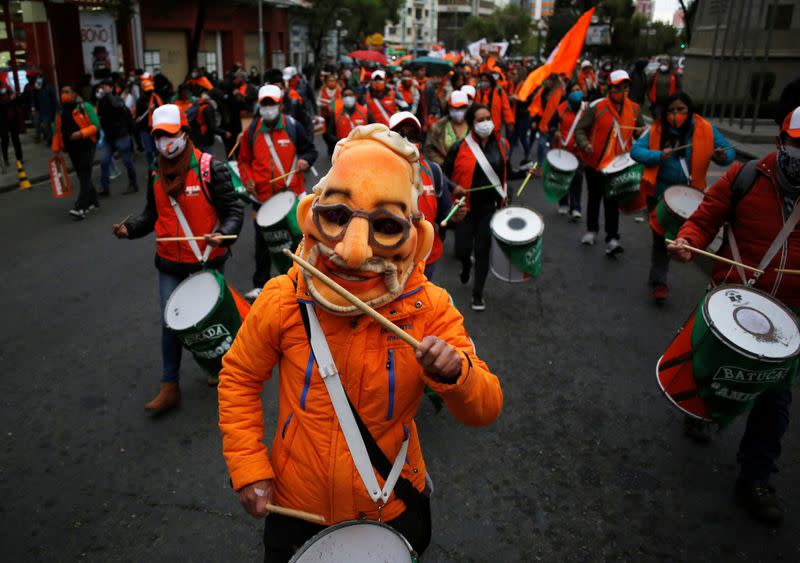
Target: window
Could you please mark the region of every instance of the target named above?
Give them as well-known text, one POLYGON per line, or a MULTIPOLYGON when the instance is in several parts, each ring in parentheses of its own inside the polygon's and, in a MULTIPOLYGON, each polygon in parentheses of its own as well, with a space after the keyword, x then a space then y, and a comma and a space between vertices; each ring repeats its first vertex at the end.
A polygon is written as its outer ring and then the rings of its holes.
POLYGON ((217 64, 217 52, 202 52, 202 51, 198 53, 198 65, 205 68, 206 72, 210 74, 218 71, 217 64))
POLYGON ((791 4, 779 4, 776 6, 773 4, 769 4, 767 11, 767 15, 764 26, 764 29, 769 29, 773 14, 774 9, 776 8, 775 12, 776 16, 774 23, 774 30, 789 30, 793 15, 793 10, 794 6, 791 4))
POLYGON ((149 73, 154 74, 160 70, 161 65, 160 54, 160 50, 144 50, 144 70, 149 73))

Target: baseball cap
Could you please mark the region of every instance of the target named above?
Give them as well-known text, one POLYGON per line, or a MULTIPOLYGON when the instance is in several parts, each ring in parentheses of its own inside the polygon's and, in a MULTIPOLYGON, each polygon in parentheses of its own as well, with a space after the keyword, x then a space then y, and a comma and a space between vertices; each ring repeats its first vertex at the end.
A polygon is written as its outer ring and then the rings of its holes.
POLYGON ((270 84, 266 85, 260 87, 258 94, 258 101, 261 102, 264 98, 269 98, 276 102, 276 103, 281 101, 283 93, 279 87, 275 85, 270 84))
POLYGON ((292 66, 290 66, 283 69, 283 81, 287 81, 294 77, 294 76, 298 74, 298 72, 296 68, 292 66))
POLYGON ((385 80, 385 73, 384 71, 379 69, 380 70, 375 70, 371 75, 371 79, 374 80, 385 80))
POLYGON ((610 73, 609 80, 611 84, 615 85, 627 80, 627 81, 631 80, 627 72, 623 70, 616 70, 610 73))
POLYGON ((468 99, 472 100, 473 99, 475 98, 476 94, 476 90, 474 86, 470 85, 463 85, 460 90, 462 92, 467 95, 468 99))
POLYGON ((584 68, 591 67, 593 66, 591 62, 589 60, 586 60, 582 61, 580 68, 584 68))
POLYGON ((392 131, 403 122, 410 121, 414 123, 421 132, 421 126, 419 121, 416 116, 412 113, 408 111, 402 111, 392 115, 389 122, 389 127, 392 131))
POLYGON ((154 83, 152 75, 149 73, 144 73, 140 76, 140 80, 141 86, 143 91, 149 91, 154 90, 154 83))
POLYGON ((185 114, 177 105, 171 104, 166 104, 157 108, 152 115, 152 131, 163 131, 169 134, 174 135, 180 132, 182 127, 188 127, 188 121, 185 114))
POLYGON ((784 120, 780 131, 795 139, 800 138, 800 107, 796 107, 792 112, 788 114, 784 120))
POLYGON ((458 108, 463 107, 469 105, 469 101, 468 96, 464 91, 459 90, 457 91, 453 91, 450 96, 449 103, 450 107, 458 108))

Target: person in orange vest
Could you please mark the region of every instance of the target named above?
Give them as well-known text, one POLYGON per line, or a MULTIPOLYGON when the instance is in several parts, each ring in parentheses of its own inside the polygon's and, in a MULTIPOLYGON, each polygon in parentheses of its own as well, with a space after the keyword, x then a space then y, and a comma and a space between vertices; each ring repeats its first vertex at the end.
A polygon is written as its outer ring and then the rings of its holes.
MULTIPOLYGON (((434 227, 433 246, 425 262, 424 274, 432 282, 436 267, 436 264, 443 254, 443 242, 439 230, 440 224, 452 208, 452 196, 447 186, 446 179, 439 165, 434 162, 426 160, 420 149, 423 135, 422 127, 418 119, 411 112, 403 111, 393 115, 390 121, 390 129, 398 133, 410 143, 414 145, 419 152, 419 161, 422 192, 418 198, 418 206, 420 211, 434 227)), ((455 223, 465 215, 465 210, 461 215, 450 220, 455 223)))
POLYGON ((318 103, 321 116, 327 120, 330 114, 330 110, 333 103, 341 99, 343 94, 335 73, 329 73, 326 77, 324 86, 320 89, 318 103))
POLYGON ((662 108, 666 99, 680 91, 681 88, 677 74, 671 70, 671 64, 669 59, 662 59, 656 71, 650 81, 647 96, 650 106, 651 113, 654 119, 659 119, 662 108))
POLYGON ((141 74, 141 86, 142 94, 136 102, 136 111, 135 128, 140 137, 147 161, 149 167, 152 165, 156 156, 156 151, 154 142, 151 135, 152 125, 152 113, 159 107, 164 104, 160 96, 155 92, 153 76, 148 73, 141 74))
MULTIPOLYGON (((305 182, 304 173, 315 161, 319 154, 304 130, 292 117, 281 112, 283 93, 276 85, 265 85, 259 89, 259 117, 253 120, 249 128, 242 136, 238 158, 240 176, 246 189, 261 204, 253 206, 257 209, 271 197, 282 190, 290 190, 299 196, 305 193, 305 182)), ((271 263, 267 244, 254 220, 255 232, 255 271, 253 277, 254 288, 244 296, 251 301, 257 298, 262 288, 271 277, 271 263)))
MULTIPOLYGON (((155 266, 158 270, 162 334, 161 345, 163 371, 159 391, 155 397, 144 406, 147 411, 158 414, 179 406, 181 402, 179 380, 182 350, 180 341, 166 325, 163 314, 167 300, 180 283, 192 274, 209 267, 224 272, 225 261, 230 257, 229 247, 235 240, 221 240, 220 235, 238 235, 241 229, 243 213, 233 189, 229 172, 225 164, 196 149, 189 138, 189 123, 184 113, 175 104, 165 104, 154 110, 152 132, 159 155, 149 175, 145 208, 140 214, 122 223, 113 226, 113 234, 119 239, 136 239, 144 237, 155 231, 156 237, 203 236, 203 241, 163 242, 156 244, 155 266)), ((216 385, 216 378, 209 377, 209 385, 216 385)))
POLYGON ((609 74, 609 88, 608 95, 588 107, 579 121, 575 133, 576 146, 584 153, 585 173, 588 193, 587 216, 587 230, 580 242, 585 245, 594 245, 599 229, 599 213, 601 202, 604 208, 606 239, 606 256, 613 257, 624 251, 619 241, 619 210, 616 202, 610 202, 605 199, 605 184, 602 170, 610 164, 617 156, 630 151, 633 143, 635 134, 643 131, 644 123, 640 107, 627 96, 630 80, 627 72, 623 70, 615 70, 609 74))
POLYGON ((329 111, 326 130, 324 138, 328 147, 329 155, 332 156, 335 145, 340 140, 347 137, 355 127, 368 124, 368 113, 366 107, 357 103, 357 99, 352 88, 345 87, 342 97, 332 103, 332 111, 329 111))
POLYGON ((600 97, 598 78, 591 62, 587 59, 582 62, 580 66, 580 70, 577 77, 577 81, 583 94, 584 100, 588 102, 591 102, 600 97))
POLYGON ((282 76, 285 86, 285 92, 290 95, 300 100, 306 112, 310 115, 316 115, 318 111, 317 103, 310 85, 303 75, 294 66, 290 66, 283 69, 282 76))
POLYGON ((381 123, 388 126, 391 115, 397 111, 397 103, 393 89, 387 89, 385 81, 386 75, 384 70, 375 70, 371 75, 371 79, 368 91, 366 95, 366 105, 370 123, 381 123))
MULTIPOLYGON (((720 131, 696 113, 692 100, 686 93, 675 93, 665 101, 666 110, 636 142, 631 152, 631 157, 646 166, 642 181, 642 190, 647 200, 647 207, 651 212, 662 198, 666 188, 675 185, 690 186, 705 192, 708 167, 712 161, 721 166, 728 166, 734 161, 735 152, 720 131)), ((669 260, 664 236, 653 230, 650 273, 648 283, 652 289, 654 302, 662 305, 669 295, 667 280, 669 260)))
POLYGON ((468 134, 469 130, 465 120, 466 113, 470 104, 467 95, 461 91, 453 91, 448 102, 448 113, 432 125, 428 134, 425 139, 424 151, 427 159, 441 165, 454 144, 461 140, 468 134))
POLYGON ((197 68, 194 68, 186 78, 184 83, 188 86, 190 92, 193 97, 199 97, 204 92, 209 91, 214 89, 214 87, 210 80, 197 68))
POLYGON ((207 92, 203 92, 200 96, 194 111, 193 136, 193 140, 197 148, 203 152, 212 153, 215 141, 215 136, 219 136, 224 141, 231 137, 231 133, 217 126, 217 120, 216 115, 218 110, 216 103, 207 92))
POLYGON ((184 83, 179 85, 176 97, 172 103, 177 106, 187 115, 187 120, 190 108, 195 104, 195 100, 192 99, 191 90, 188 84, 184 83))
POLYGON ((583 100, 583 93, 579 84, 576 82, 571 84, 565 100, 560 103, 554 116, 550 121, 549 125, 553 141, 554 148, 559 148, 571 152, 578 160, 579 166, 574 176, 568 193, 559 202, 558 212, 561 216, 569 214, 572 221, 577 221, 582 217, 581 208, 581 195, 584 176, 581 153, 577 148, 575 142, 575 130, 579 121, 585 110, 587 104, 583 100))
POLYGON ((392 322, 398 323, 421 343, 416 351, 296 264, 287 274, 269 280, 223 361, 218 392, 222 448, 233 488, 244 511, 264 521, 265 562, 288 561, 305 542, 327 526, 354 519, 379 520, 401 533, 419 556, 423 554, 431 539, 431 487, 414 418, 426 385, 442 397, 449 411, 462 423, 476 427, 489 425, 500 415, 504 396, 498 379, 476 354, 461 316, 445 291, 424 278, 422 265, 432 246, 433 228, 420 214, 417 203, 421 192, 418 152, 415 147, 380 123, 355 128, 337 150, 330 171, 299 205, 296 214, 305 238, 299 255, 392 322), (270 449, 264 445, 263 385, 278 367, 279 418, 270 449), (323 515, 324 525, 310 524, 269 511, 270 503, 323 515), (390 478, 386 466, 399 468, 399 479, 390 478))
POLYGON ((503 123, 508 131, 514 127, 514 117, 507 94, 503 88, 498 85, 493 73, 489 71, 481 72, 480 79, 480 87, 475 98, 475 103, 484 105, 490 110, 495 129, 498 133, 502 131, 503 123))
POLYGON ((547 77, 542 86, 536 93, 529 107, 529 112, 532 117, 532 123, 537 133, 537 160, 540 171, 541 169, 546 151, 550 148, 551 141, 550 132, 550 121, 555 115, 558 107, 564 96, 564 87, 559 76, 554 73, 547 77))
POLYGON ((420 88, 415 83, 412 70, 407 67, 402 70, 400 83, 396 86, 396 102, 399 109, 403 111, 407 111, 419 117, 421 95, 420 88))
POLYGON ((92 170, 95 150, 101 128, 99 119, 91 104, 80 99, 71 85, 65 83, 60 91, 61 113, 56 113, 55 132, 51 146, 54 156, 59 156, 63 152, 68 153, 73 166, 77 173, 80 186, 80 191, 74 207, 69 212, 73 217, 80 220, 84 219, 89 212, 99 208, 97 193, 92 183, 92 170))

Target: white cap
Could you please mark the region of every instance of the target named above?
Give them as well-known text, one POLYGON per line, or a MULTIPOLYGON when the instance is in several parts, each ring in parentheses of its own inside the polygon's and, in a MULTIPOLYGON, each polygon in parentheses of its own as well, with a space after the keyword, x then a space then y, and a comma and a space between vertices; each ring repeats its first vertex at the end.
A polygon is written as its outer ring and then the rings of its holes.
POLYGON ((609 82, 614 85, 618 84, 623 81, 630 80, 630 78, 627 72, 623 70, 616 70, 611 72, 609 78, 609 82))
POLYGON ((419 121, 416 116, 412 113, 408 111, 402 111, 392 115, 389 122, 389 129, 394 130, 400 123, 407 121, 412 121, 421 131, 421 126, 419 121))
POLYGON ((580 68, 582 69, 584 68, 591 67, 593 66, 591 62, 587 59, 587 60, 582 61, 580 68))
POLYGON ((290 66, 283 69, 283 81, 287 81, 294 77, 294 76, 298 74, 298 72, 296 68, 292 66, 290 66))
POLYGON ((152 116, 152 131, 160 130, 175 136, 180 131, 182 126, 188 126, 188 122, 185 116, 179 107, 173 104, 167 104, 157 107, 152 116))
POLYGON ((449 105, 455 108, 463 107, 469 105, 469 101, 468 96, 464 91, 458 90, 451 93, 449 101, 449 105))
POLYGON ((460 90, 461 92, 465 93, 470 100, 474 99, 476 95, 476 90, 474 86, 470 85, 463 85, 460 90))
POLYGON ((259 102, 265 98, 269 98, 276 102, 280 102, 282 98, 283 92, 278 86, 274 85, 264 85, 259 89, 258 96, 258 100, 259 102))
POLYGON ((372 72, 371 77, 372 80, 385 80, 386 75, 384 71, 379 69, 372 72))

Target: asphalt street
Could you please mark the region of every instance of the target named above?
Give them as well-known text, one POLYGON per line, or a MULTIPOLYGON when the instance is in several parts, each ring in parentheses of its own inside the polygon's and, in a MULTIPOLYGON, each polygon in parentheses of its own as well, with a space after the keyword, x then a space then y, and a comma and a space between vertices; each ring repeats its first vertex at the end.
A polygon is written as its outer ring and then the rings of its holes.
MULTIPOLYGON (((606 561, 800 561, 800 440, 795 429, 788 430, 776 484, 787 506, 787 523, 776 532, 752 522, 734 502, 735 454, 744 423, 740 420, 704 447, 683 438, 681 416, 661 394, 655 379, 655 362, 702 295, 707 278, 700 266, 672 264, 670 301, 661 309, 652 304, 647 284, 650 228, 627 215, 622 221, 624 255, 608 260, 601 245, 586 248, 577 243, 585 228, 557 215, 555 205, 545 202, 538 180, 517 201, 542 213, 545 223, 542 276, 513 286, 490 277, 486 291, 487 311, 476 314, 469 309, 470 288, 460 285, 450 237, 435 280, 448 289, 461 310, 481 356, 501 379, 506 402, 499 420, 488 428, 466 428, 424 400, 417 419, 426 460, 436 486, 432 502, 434 533, 425 562, 606 561)), ((186 353, 182 373, 183 407, 157 420, 146 415, 142 407, 157 391, 161 366, 158 294, 153 236, 135 242, 113 239, 111 225, 144 206, 144 192, 124 197, 125 178, 119 178, 99 211, 77 223, 66 214, 73 200, 54 200, 48 184, 0 195, 3 276, 7 283, 0 301, 5 320, 2 327, 0 405, 0 544, 4 561, 260 561, 262 524, 245 515, 229 485, 217 425, 216 394, 186 353)), ((248 220, 225 273, 236 289, 248 291, 253 267, 253 224, 248 220)), ((274 380, 264 391, 266 435, 273 435, 278 408, 274 380)), ((327 158, 322 155, 316 169, 327 169, 327 158)))

